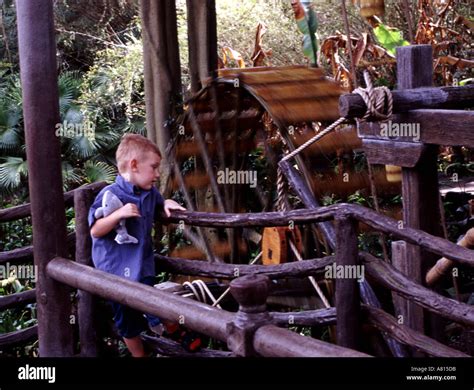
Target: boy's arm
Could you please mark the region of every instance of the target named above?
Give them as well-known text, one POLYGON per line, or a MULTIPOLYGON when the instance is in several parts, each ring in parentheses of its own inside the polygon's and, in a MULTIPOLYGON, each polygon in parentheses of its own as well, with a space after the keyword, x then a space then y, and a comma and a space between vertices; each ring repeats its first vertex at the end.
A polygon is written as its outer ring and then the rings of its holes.
POLYGON ((129 203, 118 209, 111 214, 106 217, 98 219, 96 221, 91 228, 91 235, 96 238, 99 238, 105 236, 117 226, 121 219, 135 217, 141 217, 140 213, 136 205, 132 203, 129 203))

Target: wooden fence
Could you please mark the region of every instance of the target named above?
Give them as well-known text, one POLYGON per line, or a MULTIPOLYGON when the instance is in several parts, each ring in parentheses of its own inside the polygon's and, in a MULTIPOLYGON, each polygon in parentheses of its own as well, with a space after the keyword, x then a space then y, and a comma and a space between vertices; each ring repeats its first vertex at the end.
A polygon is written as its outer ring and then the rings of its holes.
MULTIPOLYGON (((350 266, 364 266, 367 279, 432 312, 468 327, 474 327, 474 307, 442 296, 412 281, 389 264, 366 253, 358 253, 356 223, 362 222, 379 231, 427 250, 439 256, 446 256, 459 264, 474 266, 474 252, 443 239, 413 228, 400 226, 399 222, 358 205, 340 204, 314 209, 303 209, 286 212, 275 212, 252 214, 215 214, 195 212, 176 212, 165 222, 176 223, 183 222, 188 226, 224 227, 229 228, 243 227, 282 226, 335 221, 336 231, 336 255, 274 266, 225 264, 179 259, 156 255, 160 271, 233 280, 230 285, 232 294, 239 304, 239 312, 233 313, 96 270, 90 266, 90 241, 87 214, 94 196, 105 184, 100 183, 80 188, 64 195, 66 204, 75 204, 76 234, 76 262, 59 256, 50 261, 46 268, 48 276, 79 291, 78 318, 82 356, 96 356, 98 342, 93 319, 93 295, 119 302, 170 321, 184 320, 186 327, 227 343, 232 355, 243 356, 369 356, 361 351, 361 323, 368 323, 387 335, 392 341, 409 346, 431 356, 461 357, 467 355, 409 328, 381 309, 361 303, 359 290, 363 286, 354 278, 336 279, 336 308, 284 313, 267 312, 265 303, 270 291, 270 280, 292 277, 322 276, 331 264, 350 266), (301 335, 279 327, 292 325, 315 326, 336 324, 338 346, 301 335)), ((38 335, 35 327, 0 336, 0 348, 28 341, 38 335)), ((0 310, 35 301, 33 290, 0 298, 0 310)), ((0 263, 31 260, 32 254, 31 247, 0 253, 0 263)), ((0 211, 0 223, 29 216, 29 204, 0 211)), ((179 349, 165 341, 151 340, 160 352, 167 347, 170 354, 179 353, 179 349)), ((205 351, 193 356, 230 356, 216 351, 205 351)))

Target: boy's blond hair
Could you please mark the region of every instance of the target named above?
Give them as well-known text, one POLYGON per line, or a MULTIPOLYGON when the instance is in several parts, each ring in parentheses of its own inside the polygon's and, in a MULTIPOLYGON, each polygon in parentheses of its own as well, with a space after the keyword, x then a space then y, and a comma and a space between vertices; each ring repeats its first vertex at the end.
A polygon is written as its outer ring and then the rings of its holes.
POLYGON ((147 152, 152 152, 156 154, 161 158, 162 157, 157 145, 148 139, 140 135, 136 134, 127 134, 123 136, 121 141, 116 152, 116 157, 117 165, 119 173, 125 173, 128 164, 133 158, 138 160, 147 152))

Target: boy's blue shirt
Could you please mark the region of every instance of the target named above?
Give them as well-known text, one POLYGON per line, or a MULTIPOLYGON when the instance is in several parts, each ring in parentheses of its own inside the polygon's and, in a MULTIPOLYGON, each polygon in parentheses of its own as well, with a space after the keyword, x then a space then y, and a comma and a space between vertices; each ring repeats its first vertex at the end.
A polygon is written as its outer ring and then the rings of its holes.
POLYGON ((141 218, 125 218, 128 233, 139 240, 137 244, 119 244, 114 240, 117 233, 114 229, 106 235, 100 238, 92 238, 92 258, 96 268, 131 280, 138 281, 148 276, 156 276, 155 271, 153 249, 151 233, 154 221, 163 209, 164 199, 155 187, 148 191, 140 189, 124 179, 122 176, 118 175, 115 182, 100 191, 90 209, 88 217, 89 227, 93 225, 96 220, 94 214, 97 208, 101 207, 103 194, 108 190, 117 196, 123 204, 132 203, 138 206, 141 218))

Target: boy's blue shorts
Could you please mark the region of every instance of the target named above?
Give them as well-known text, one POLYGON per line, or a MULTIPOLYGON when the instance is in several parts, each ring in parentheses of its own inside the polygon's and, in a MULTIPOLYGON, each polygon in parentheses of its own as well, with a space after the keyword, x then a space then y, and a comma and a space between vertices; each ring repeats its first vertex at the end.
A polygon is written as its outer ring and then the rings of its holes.
MULTIPOLYGON (((148 329, 149 326, 155 326, 161 323, 160 318, 147 314, 143 314, 136 310, 124 305, 115 302, 111 302, 114 316, 113 318, 118 331, 119 335, 125 338, 132 338, 137 336, 142 332, 148 329)), ((139 282, 145 284, 152 286, 155 282, 155 277, 146 277, 139 282)))

